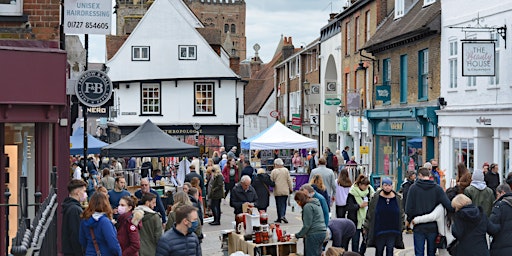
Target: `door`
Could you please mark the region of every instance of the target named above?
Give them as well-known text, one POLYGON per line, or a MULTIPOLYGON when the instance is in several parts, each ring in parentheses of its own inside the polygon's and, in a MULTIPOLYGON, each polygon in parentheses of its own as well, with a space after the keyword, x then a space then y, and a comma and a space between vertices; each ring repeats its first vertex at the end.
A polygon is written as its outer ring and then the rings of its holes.
POLYGON ((407 170, 408 158, 409 158, 407 152, 407 142, 405 137, 395 137, 396 153, 396 173, 395 171, 396 185, 394 189, 399 190, 403 180, 403 176, 405 171, 407 170))

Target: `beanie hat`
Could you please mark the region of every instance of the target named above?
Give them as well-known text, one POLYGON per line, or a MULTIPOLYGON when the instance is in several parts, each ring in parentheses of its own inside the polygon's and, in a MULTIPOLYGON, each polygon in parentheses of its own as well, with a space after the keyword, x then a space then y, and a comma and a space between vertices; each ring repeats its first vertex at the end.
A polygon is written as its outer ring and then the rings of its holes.
POLYGON ((384 184, 388 185, 392 185, 392 180, 390 178, 386 177, 382 179, 382 183, 384 186, 384 184))

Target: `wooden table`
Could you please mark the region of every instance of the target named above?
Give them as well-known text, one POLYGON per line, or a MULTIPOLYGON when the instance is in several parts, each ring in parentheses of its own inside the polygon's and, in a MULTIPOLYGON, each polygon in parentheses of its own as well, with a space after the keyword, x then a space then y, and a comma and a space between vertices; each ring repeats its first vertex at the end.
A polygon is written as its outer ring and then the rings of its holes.
POLYGON ((297 249, 296 242, 288 241, 290 242, 275 242, 264 244, 256 244, 251 241, 245 241, 242 234, 236 234, 235 232, 231 232, 228 236, 228 253, 231 254, 237 251, 241 251, 251 256, 273 255, 274 256, 287 256, 291 253, 296 253, 297 249))

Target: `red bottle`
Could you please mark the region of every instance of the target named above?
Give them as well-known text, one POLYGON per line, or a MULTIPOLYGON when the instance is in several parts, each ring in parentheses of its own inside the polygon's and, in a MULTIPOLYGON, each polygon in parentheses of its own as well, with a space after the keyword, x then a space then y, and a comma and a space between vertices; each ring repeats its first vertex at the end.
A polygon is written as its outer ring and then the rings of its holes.
POLYGON ((274 224, 276 225, 276 229, 275 232, 276 230, 276 234, 279 242, 280 240, 281 242, 282 236, 282 231, 280 227, 280 224, 276 224, 278 223, 274 224))

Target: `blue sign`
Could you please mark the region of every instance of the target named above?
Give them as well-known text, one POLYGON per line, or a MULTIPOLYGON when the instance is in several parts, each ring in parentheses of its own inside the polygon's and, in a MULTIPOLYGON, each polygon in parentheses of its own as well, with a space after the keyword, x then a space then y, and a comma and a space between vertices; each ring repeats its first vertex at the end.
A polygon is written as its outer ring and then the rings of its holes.
POLYGON ((376 86, 376 100, 379 101, 387 102, 391 100, 391 87, 388 85, 383 85, 379 86, 376 86))

